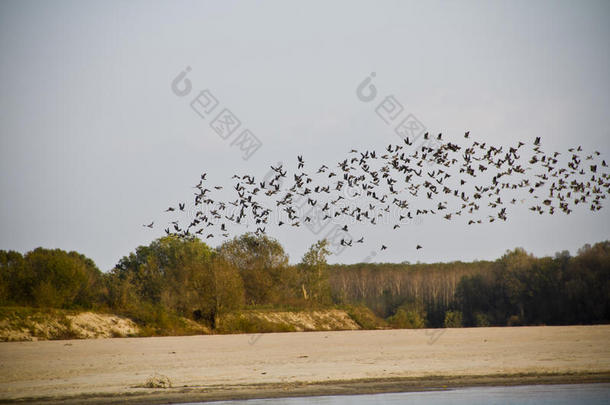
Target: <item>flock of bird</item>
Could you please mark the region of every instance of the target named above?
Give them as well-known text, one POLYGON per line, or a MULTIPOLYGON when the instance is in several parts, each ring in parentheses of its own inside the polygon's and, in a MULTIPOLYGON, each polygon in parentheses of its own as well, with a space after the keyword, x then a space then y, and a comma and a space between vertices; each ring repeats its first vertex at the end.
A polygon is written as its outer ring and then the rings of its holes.
MULTIPOLYGON (((340 245, 350 247, 364 242, 364 237, 352 238, 349 228, 358 223, 375 225, 388 224, 395 230, 420 216, 439 216, 447 220, 462 219, 469 225, 508 220, 510 206, 527 204, 532 213, 552 215, 559 211, 569 215, 578 205, 596 212, 602 208, 602 202, 610 192, 610 174, 598 151, 588 154, 579 146, 564 152, 544 153, 539 136, 530 144, 520 142, 508 148, 470 140, 470 132, 464 134, 467 147, 443 141, 441 133, 436 136, 434 145, 428 132, 423 136, 424 143, 415 147, 408 137, 399 144, 390 144, 383 152, 351 150, 345 158, 333 166, 323 165, 309 174, 305 171, 306 161, 298 155, 294 174, 282 164, 272 165, 268 177, 259 181, 249 174, 233 175, 235 198, 224 201, 212 197, 223 186, 209 186, 204 172, 199 179, 192 205, 182 202, 168 208, 164 212, 189 213, 187 221, 171 220, 164 233, 183 237, 198 236, 203 238, 228 237, 233 226, 254 225, 257 235, 264 234, 270 222, 280 226, 321 228, 328 220, 342 225, 340 245)), ((389 247, 383 243, 379 249, 384 250, 389 247)), ((152 222, 145 227, 154 228, 152 222)), ((416 250, 423 248, 417 243, 416 250)))

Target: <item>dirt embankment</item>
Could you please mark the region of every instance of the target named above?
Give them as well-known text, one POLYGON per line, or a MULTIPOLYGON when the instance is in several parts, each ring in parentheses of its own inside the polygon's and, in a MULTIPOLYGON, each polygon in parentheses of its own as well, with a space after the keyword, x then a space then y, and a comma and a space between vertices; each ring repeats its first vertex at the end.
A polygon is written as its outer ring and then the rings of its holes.
POLYGON ((137 336, 140 331, 137 325, 130 319, 114 315, 89 312, 72 312, 56 310, 40 311, 28 309, 4 309, 0 321, 0 341, 26 341, 70 339, 104 338, 137 336))
POLYGON ((337 309, 330 309, 326 310, 306 311, 291 312, 289 311, 262 311, 254 310, 242 311, 228 314, 222 317, 219 322, 219 330, 224 333, 237 332, 253 333, 262 332, 288 332, 346 330, 357 330, 362 328, 350 316, 346 311, 337 309))
MULTIPOLYGON (((126 337, 151 336, 150 328, 140 327, 131 319, 112 314, 58 310, 41 310, 30 308, 13 307, 9 308, 0 308, 0 341, 24 341, 126 337)), ((298 311, 279 311, 245 310, 224 315, 218 321, 216 333, 250 333, 349 330, 362 329, 363 319, 370 322, 360 311, 350 315, 347 311, 340 309, 328 309, 324 310, 298 311)), ((212 332, 207 326, 185 318, 179 318, 184 327, 178 331, 160 331, 160 335, 178 335, 211 334, 212 332)), ((368 317, 375 317, 371 312, 368 317)), ((364 328, 371 328, 365 324, 364 328)))

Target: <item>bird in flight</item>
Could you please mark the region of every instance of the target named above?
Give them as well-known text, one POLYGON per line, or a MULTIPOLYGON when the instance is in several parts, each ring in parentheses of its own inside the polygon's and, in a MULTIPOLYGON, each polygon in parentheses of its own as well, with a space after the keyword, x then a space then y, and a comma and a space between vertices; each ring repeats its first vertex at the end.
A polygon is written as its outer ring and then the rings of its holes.
MULTIPOLYGON (((427 217, 437 217, 448 222, 463 221, 464 225, 475 226, 486 223, 500 223, 509 220, 512 209, 526 208, 535 215, 569 214, 579 207, 588 207, 591 212, 600 211, 610 192, 610 174, 600 152, 584 153, 581 144, 564 152, 544 152, 539 135, 531 142, 518 141, 507 145, 494 145, 470 138, 470 131, 465 131, 459 143, 440 133, 431 140, 428 132, 404 138, 404 142, 389 145, 381 151, 352 149, 334 164, 327 162, 312 171, 306 171, 304 155, 297 155, 297 170, 293 173, 281 163, 271 167, 268 175, 257 181, 251 173, 234 173, 228 181, 233 182, 232 197, 220 198, 216 194, 223 186, 204 188, 205 172, 198 178, 194 195, 194 210, 186 213, 186 202, 179 202, 177 209, 171 206, 164 211, 188 218, 169 222, 166 234, 184 237, 196 235, 210 239, 216 236, 228 237, 237 227, 250 227, 262 236, 270 226, 306 227, 316 234, 330 223, 339 232, 331 233, 331 245, 346 248, 365 243, 362 235, 352 238, 354 222, 369 226, 387 226, 398 232, 406 232, 407 225, 427 217)), ((383 242, 380 250, 388 250, 388 244, 383 242)), ((422 249, 421 240, 415 250, 422 249)))

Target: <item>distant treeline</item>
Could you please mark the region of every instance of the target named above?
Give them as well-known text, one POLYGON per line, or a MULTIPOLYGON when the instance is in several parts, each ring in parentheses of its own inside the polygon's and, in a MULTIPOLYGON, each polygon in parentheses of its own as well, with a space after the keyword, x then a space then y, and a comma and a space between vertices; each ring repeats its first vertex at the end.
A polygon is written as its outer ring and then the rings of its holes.
POLYGON ((520 248, 509 251, 496 261, 459 262, 432 264, 373 264, 333 265, 329 267, 331 291, 335 302, 362 302, 380 316, 384 317, 400 315, 403 326, 423 321, 427 327, 460 326, 549 325, 607 323, 610 319, 610 241, 604 241, 593 246, 585 245, 574 258, 566 250, 551 257, 536 258, 520 248))
POLYGON ((143 325, 169 330, 178 317, 187 317, 216 328, 223 314, 246 308, 299 309, 365 305, 390 326, 404 328, 506 325, 571 324, 606 323, 610 318, 610 241, 584 246, 574 258, 564 251, 552 257, 535 258, 521 249, 510 251, 496 261, 484 261, 429 264, 381 264, 327 265, 328 253, 325 240, 312 246, 297 265, 290 265, 284 249, 276 239, 246 234, 226 242, 214 250, 198 239, 160 238, 122 258, 111 272, 102 273, 91 260, 78 253, 39 248, 25 254, 0 250, 0 305, 74 309, 93 309, 126 315, 143 325))

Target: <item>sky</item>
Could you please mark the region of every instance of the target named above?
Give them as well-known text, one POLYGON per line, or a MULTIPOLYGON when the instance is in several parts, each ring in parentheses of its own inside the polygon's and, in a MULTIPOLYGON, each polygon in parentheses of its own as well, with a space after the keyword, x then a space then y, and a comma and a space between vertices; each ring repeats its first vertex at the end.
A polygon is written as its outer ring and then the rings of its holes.
MULTIPOLYGON (((125 255, 163 235, 164 208, 192 198, 193 186, 205 171, 209 182, 231 188, 233 173, 249 173, 261 179, 279 161, 292 168, 301 154, 310 168, 343 160, 351 148, 380 150, 401 140, 375 112, 380 100, 391 95, 431 133, 443 132, 445 139, 458 141, 468 129, 472 138, 500 146, 542 137, 544 149, 561 151, 577 145, 610 159, 610 2, 604 1, 192 1, 1 1, 0 16, 0 249, 26 252, 40 246, 77 251, 93 259, 101 270, 108 271, 125 255), (247 159, 233 138, 224 139, 210 126, 213 116, 199 116, 190 104, 205 89, 222 108, 228 108, 261 144, 247 159), (369 103, 358 97, 357 88, 370 74, 378 97, 369 103), (173 81, 188 68, 189 93, 184 80, 173 81), (158 225, 151 229, 141 226, 155 220, 158 225)), ((429 217, 393 232, 390 225, 360 228, 371 242, 330 257, 330 262, 426 262, 496 259, 509 249, 522 247, 540 257, 568 249, 573 255, 582 245, 610 239, 610 207, 594 213, 584 209, 568 215, 540 216, 525 209, 513 211, 508 221, 476 226, 429 217), (391 248, 380 253, 377 243, 383 238, 391 248), (426 248, 415 251, 416 242, 426 248)), ((309 246, 324 236, 309 229, 268 226, 267 233, 281 242, 293 263, 298 262, 309 246)))

